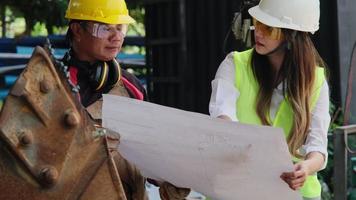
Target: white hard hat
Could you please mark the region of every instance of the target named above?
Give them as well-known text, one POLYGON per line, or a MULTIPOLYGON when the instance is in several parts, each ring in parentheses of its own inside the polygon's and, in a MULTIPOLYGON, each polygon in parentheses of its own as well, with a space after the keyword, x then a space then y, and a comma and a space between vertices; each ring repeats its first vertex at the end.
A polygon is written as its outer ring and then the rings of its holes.
POLYGON ((312 33, 316 32, 319 28, 320 8, 320 4, 319 0, 261 0, 258 6, 253 7, 248 10, 249 14, 257 20, 269 26, 274 27, 289 29, 306 32, 310 32, 312 33))

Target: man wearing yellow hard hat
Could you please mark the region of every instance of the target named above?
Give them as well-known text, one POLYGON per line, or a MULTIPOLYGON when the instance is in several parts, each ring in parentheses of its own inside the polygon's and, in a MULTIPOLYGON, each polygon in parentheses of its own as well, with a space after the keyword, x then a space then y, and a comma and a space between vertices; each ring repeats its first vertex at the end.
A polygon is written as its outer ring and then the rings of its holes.
MULTIPOLYGON (((70 49, 62 59, 69 68, 71 82, 79 86, 80 101, 92 117, 100 122, 101 99, 103 93, 109 93, 122 96, 126 96, 141 100, 146 100, 146 93, 138 79, 121 68, 115 58, 121 49, 127 30, 128 25, 136 21, 129 15, 125 0, 70 0, 68 8, 66 12, 66 18, 70 20, 67 35, 67 39, 70 44, 70 49)), ((145 188, 145 183, 146 179, 142 177, 138 169, 119 155, 115 160, 126 198, 138 200, 147 199, 145 188)), ((162 199, 183 199, 189 194, 189 189, 183 189, 177 188, 168 183, 160 183, 160 194, 162 199)))

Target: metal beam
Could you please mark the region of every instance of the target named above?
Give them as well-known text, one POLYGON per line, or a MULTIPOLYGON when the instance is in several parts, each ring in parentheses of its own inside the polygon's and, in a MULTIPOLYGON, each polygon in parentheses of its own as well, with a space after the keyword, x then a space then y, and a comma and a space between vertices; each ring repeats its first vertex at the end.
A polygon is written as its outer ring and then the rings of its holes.
MULTIPOLYGON (((347 87, 348 76, 349 72, 348 71, 350 64, 352 48, 356 40, 356 17, 355 13, 356 9, 356 1, 352 0, 340 0, 332 2, 337 2, 338 32, 338 43, 339 65, 341 88, 337 89, 341 91, 341 102, 345 102, 347 87)), ((353 85, 354 87, 353 92, 356 92, 356 85, 355 81, 353 85)), ((356 112, 355 108, 351 107, 351 113, 356 112)), ((351 121, 351 123, 356 123, 356 122, 351 121)))
POLYGON ((347 173, 348 151, 347 140, 348 136, 352 134, 356 134, 356 125, 352 125, 350 126, 346 126, 340 127, 336 129, 333 135, 334 137, 334 182, 333 180, 334 188, 334 199, 337 200, 346 200, 347 198, 347 173))

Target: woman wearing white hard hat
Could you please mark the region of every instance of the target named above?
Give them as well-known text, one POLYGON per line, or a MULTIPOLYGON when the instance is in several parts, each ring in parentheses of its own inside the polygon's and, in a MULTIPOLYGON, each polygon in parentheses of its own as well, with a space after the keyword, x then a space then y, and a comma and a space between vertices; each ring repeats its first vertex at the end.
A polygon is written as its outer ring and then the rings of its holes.
POLYGON ((281 178, 288 184, 291 189, 300 191, 304 199, 320 199, 321 189, 316 173, 325 167, 327 160, 327 131, 330 123, 328 86, 325 76, 324 63, 315 48, 308 34, 316 32, 319 28, 319 0, 261 0, 258 5, 249 9, 254 24, 255 48, 242 52, 231 52, 220 65, 212 84, 212 93, 209 106, 211 116, 243 123, 275 126, 283 129, 285 134, 289 149, 295 164, 294 171, 282 173, 281 178))

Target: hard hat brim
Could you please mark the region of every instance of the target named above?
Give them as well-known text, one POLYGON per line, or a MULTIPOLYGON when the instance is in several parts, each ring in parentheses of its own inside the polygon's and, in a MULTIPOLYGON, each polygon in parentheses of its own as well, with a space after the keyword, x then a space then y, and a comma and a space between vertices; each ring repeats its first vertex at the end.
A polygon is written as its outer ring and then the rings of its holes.
POLYGON ((253 7, 248 10, 249 14, 257 20, 264 24, 272 27, 289 29, 294 30, 313 33, 319 29, 313 30, 306 30, 294 24, 284 23, 279 19, 272 16, 260 9, 258 5, 254 7, 253 7))
POLYGON ((128 15, 120 15, 116 17, 110 17, 110 19, 109 19, 105 22, 103 23, 112 24, 129 24, 137 22, 130 16, 128 15))

